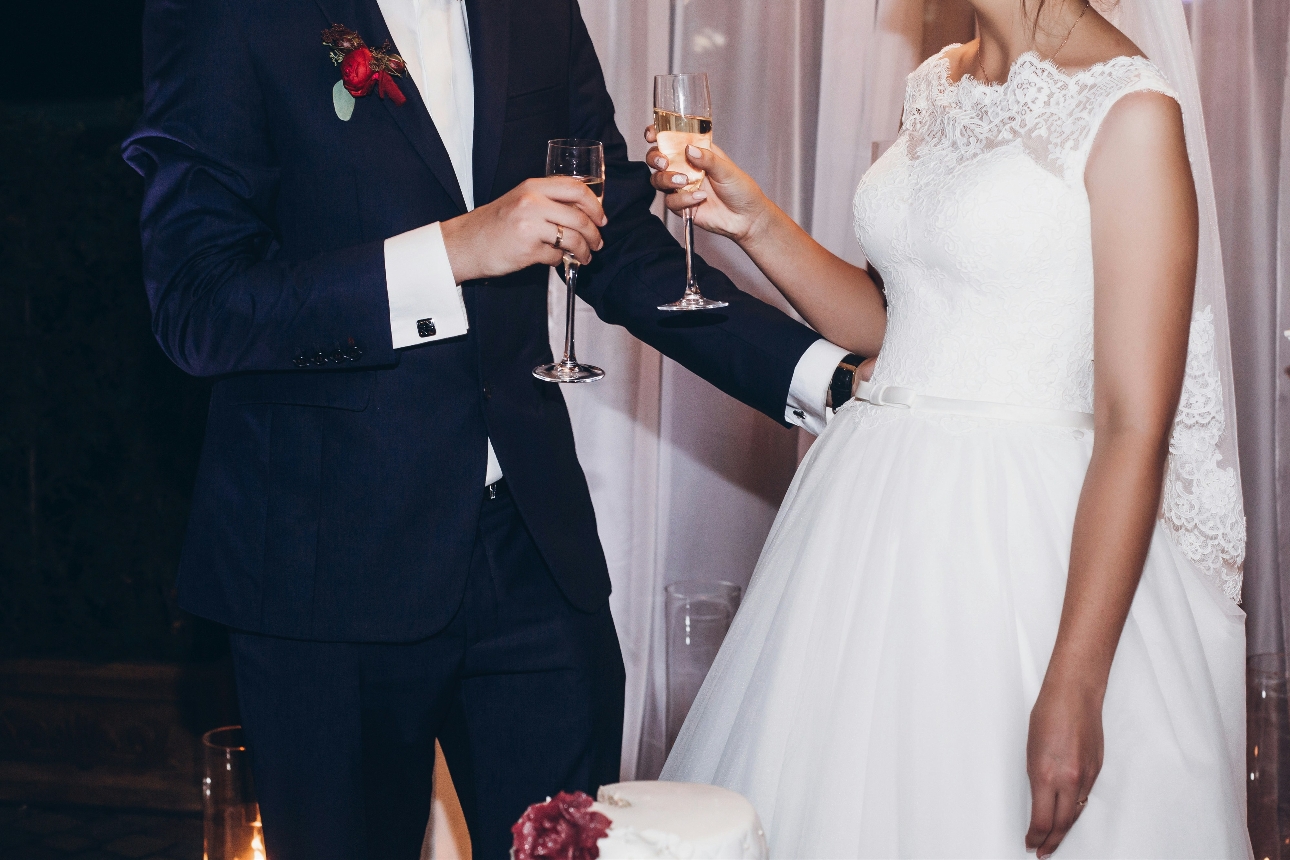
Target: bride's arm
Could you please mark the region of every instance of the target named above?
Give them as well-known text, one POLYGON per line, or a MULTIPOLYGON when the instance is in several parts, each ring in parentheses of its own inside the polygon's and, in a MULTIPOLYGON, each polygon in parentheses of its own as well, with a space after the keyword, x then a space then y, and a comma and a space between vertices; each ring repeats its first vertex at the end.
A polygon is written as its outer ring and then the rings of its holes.
POLYGON ((1157 516, 1170 433, 1183 382, 1197 259, 1198 207, 1184 140, 1182 116, 1177 103, 1161 94, 1137 93, 1120 99, 1100 128, 1084 177, 1091 205, 1095 280, 1094 371, 1095 442, 1076 514, 1066 594, 1054 650, 1030 722, 1028 766, 1033 798, 1032 821, 1025 843, 1042 857, 1051 853, 1072 824, 1102 765, 1101 709, 1111 665, 1146 558, 1157 516))
MULTIPOLYGON (((829 341, 865 357, 877 355, 885 332, 886 314, 881 293, 867 273, 830 253, 774 204, 751 178, 716 146, 711 150, 692 148, 687 160, 708 174, 701 188, 695 192, 677 191, 673 178, 685 175, 669 172, 666 158, 654 147, 647 156, 647 163, 658 172, 654 176, 655 187, 668 193, 667 205, 674 213, 695 205, 695 226, 733 239, 809 324, 829 341)), ((654 142, 652 126, 647 132, 647 140, 654 142)))

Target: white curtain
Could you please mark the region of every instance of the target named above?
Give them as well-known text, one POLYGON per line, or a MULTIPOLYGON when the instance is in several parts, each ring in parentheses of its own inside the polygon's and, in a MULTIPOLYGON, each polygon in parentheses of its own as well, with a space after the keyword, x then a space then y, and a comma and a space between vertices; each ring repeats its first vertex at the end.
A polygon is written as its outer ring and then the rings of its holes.
POLYGON ((820 86, 817 158, 811 232, 828 250, 857 265, 865 265, 852 226, 852 197, 862 175, 885 146, 896 137, 900 124, 905 78, 921 62, 923 0, 828 0, 826 5, 820 86))
MULTIPOLYGON (((1284 573, 1280 567, 1281 560, 1290 561, 1290 341, 1277 337, 1275 428, 1272 453, 1275 459, 1276 487, 1277 565, 1274 569, 1279 584, 1284 573)), ((1279 129, 1280 136, 1277 221, 1276 329, 1290 332, 1290 21, 1287 21, 1285 43, 1286 64, 1282 82, 1282 96, 1279 129)), ((1290 623, 1285 622, 1290 589, 1281 589, 1283 630, 1290 629, 1290 623)))
POLYGON ((1209 140, 1229 300, 1242 472, 1248 529, 1244 592, 1250 654, 1285 653, 1290 591, 1281 586, 1282 565, 1290 560, 1290 510, 1285 509, 1290 478, 1284 451, 1290 424, 1289 344, 1279 333, 1290 325, 1284 300, 1285 270, 1278 268, 1278 240, 1285 235, 1290 182, 1283 181, 1282 153, 1288 145, 1283 108, 1286 96, 1287 42, 1290 37, 1290 4, 1284 0, 1191 0, 1188 7, 1209 140))
MULTIPOLYGON (((798 459, 798 435, 738 403, 621 331, 601 323, 587 305, 578 303, 578 357, 605 368, 608 378, 593 385, 564 387, 582 464, 587 474, 614 585, 612 601, 628 675, 623 758, 623 777, 651 778, 662 768, 664 672, 661 604, 664 585, 683 579, 727 580, 745 586, 798 459)), ((782 207, 799 218, 809 212, 823 0, 584 0, 581 5, 618 111, 618 123, 637 159, 644 156, 643 129, 652 120, 652 76, 671 71, 707 71, 711 78, 716 139, 755 176, 782 207)), ((698 250, 748 291, 779 304, 778 295, 732 244, 703 235, 698 250)), ((562 340, 563 286, 552 281, 552 343, 562 340)))

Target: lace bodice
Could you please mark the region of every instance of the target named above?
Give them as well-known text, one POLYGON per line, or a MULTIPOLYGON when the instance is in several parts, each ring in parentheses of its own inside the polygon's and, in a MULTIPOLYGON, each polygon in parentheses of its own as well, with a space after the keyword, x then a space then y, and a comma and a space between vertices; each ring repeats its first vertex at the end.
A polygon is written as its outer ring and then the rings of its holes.
MULTIPOLYGON (((909 75, 901 136, 863 177, 854 200, 855 232, 867 258, 883 277, 889 305, 887 331, 873 381, 905 386, 930 395, 1093 412, 1093 266, 1090 210, 1083 172, 1098 129, 1111 107, 1129 92, 1152 91, 1178 98, 1171 85, 1148 59, 1124 56, 1069 74, 1031 52, 1019 57, 1004 84, 988 86, 969 75, 954 83, 949 78, 949 61, 943 50, 909 75)), ((1221 388, 1212 357, 1213 317, 1200 308, 1194 317, 1184 408, 1176 425, 1162 517, 1182 548, 1234 598, 1239 596, 1244 527, 1234 473, 1210 453, 1224 426, 1221 388)))

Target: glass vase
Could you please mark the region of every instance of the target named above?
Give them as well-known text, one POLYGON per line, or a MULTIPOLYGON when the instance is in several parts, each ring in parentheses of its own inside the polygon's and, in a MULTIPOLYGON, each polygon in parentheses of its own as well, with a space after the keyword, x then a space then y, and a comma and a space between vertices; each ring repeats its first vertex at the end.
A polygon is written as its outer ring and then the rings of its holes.
POLYGON ((1247 793, 1248 823, 1252 846, 1257 860, 1290 860, 1290 702, 1287 697, 1287 682, 1285 654, 1276 653, 1249 656, 1247 663, 1247 758, 1248 772, 1247 793))
POLYGON ((741 597, 741 586, 726 582, 681 581, 665 587, 666 661, 666 720, 665 755, 670 751, 737 611, 741 597))
POLYGON ((212 730, 203 735, 204 774, 203 785, 204 834, 204 860, 266 860, 261 820, 254 792, 249 758, 241 726, 229 726, 212 730))

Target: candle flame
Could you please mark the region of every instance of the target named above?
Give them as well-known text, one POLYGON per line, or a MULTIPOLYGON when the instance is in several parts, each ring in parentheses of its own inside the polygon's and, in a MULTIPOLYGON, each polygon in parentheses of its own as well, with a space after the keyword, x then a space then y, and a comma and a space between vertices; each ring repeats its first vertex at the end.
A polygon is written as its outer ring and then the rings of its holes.
POLYGON ((252 824, 253 834, 250 843, 247 860, 266 860, 266 856, 263 839, 262 822, 257 810, 257 815, 256 819, 252 824))

